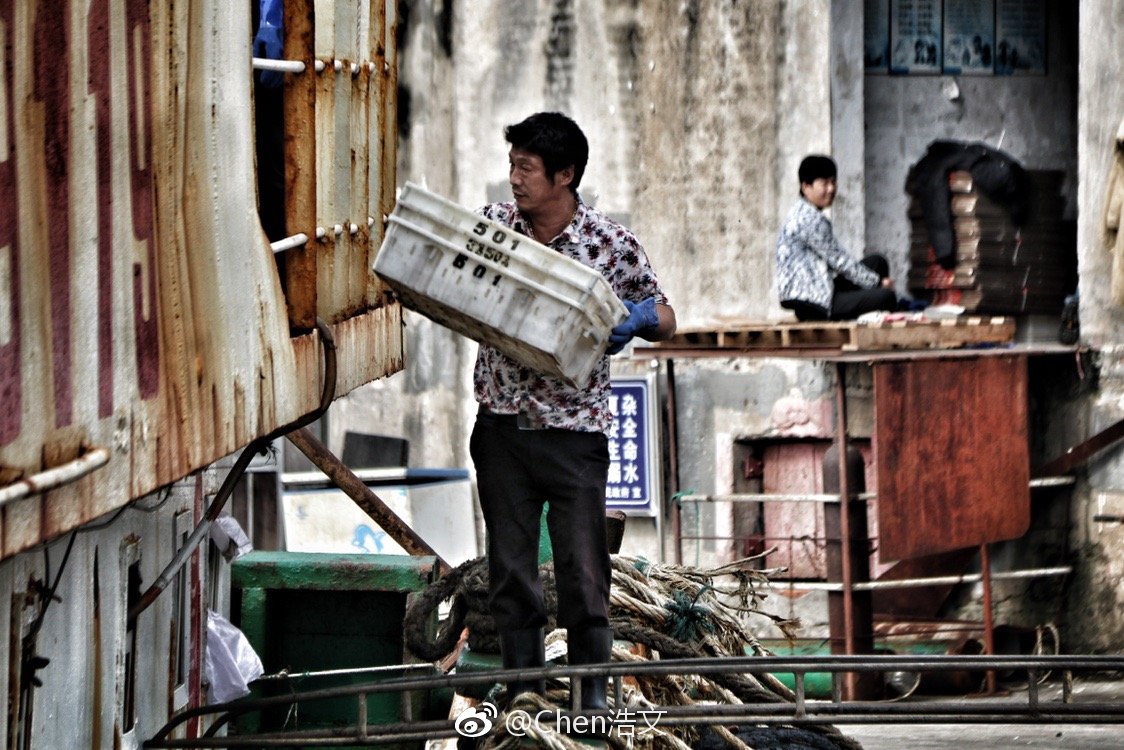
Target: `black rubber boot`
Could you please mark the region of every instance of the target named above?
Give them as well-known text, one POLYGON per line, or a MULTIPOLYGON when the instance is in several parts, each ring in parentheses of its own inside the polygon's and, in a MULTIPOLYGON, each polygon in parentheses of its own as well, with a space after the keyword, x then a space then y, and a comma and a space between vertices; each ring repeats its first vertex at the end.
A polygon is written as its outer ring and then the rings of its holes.
MULTIPOLYGON (((583 664, 606 663, 610 661, 613 642, 613 633, 610 627, 593 627, 589 628, 567 630, 568 661, 572 665, 583 664)), ((607 690, 608 676, 582 677, 580 681, 581 689, 581 710, 604 710, 608 709, 607 698, 607 690)))
MULTIPOLYGON (((506 632, 499 635, 502 663, 504 669, 521 668, 534 668, 543 667, 545 663, 544 630, 540 627, 506 632)), ((532 692, 542 695, 545 691, 545 679, 536 680, 516 680, 507 684, 507 694, 506 699, 509 704, 518 695, 525 692, 532 692)))

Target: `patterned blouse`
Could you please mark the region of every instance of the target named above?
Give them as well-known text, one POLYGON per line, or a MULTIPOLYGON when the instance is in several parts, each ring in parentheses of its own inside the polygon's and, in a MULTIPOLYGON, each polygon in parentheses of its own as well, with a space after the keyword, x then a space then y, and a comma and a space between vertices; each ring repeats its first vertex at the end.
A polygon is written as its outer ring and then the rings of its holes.
POLYGON ((779 301, 796 300, 817 305, 827 312, 831 311, 835 276, 840 275, 862 288, 875 288, 881 283, 878 274, 863 265, 840 245, 833 233, 830 221, 811 203, 801 198, 792 209, 779 233, 776 249, 776 278, 779 301))
MULTIPOLYGON (((523 366, 488 345, 480 344, 474 372, 475 399, 489 411, 499 414, 525 414, 531 425, 589 432, 607 432, 613 421, 607 402, 610 394, 610 369, 608 355, 595 365, 587 383, 578 388, 523 366)), ((550 243, 550 247, 600 272, 619 298, 635 302, 654 296, 659 304, 667 304, 667 299, 642 247, 632 232, 594 208, 587 206, 578 196, 578 206, 571 223, 550 243)), ((489 204, 478 211, 483 215, 530 237, 529 225, 512 202, 489 204)))

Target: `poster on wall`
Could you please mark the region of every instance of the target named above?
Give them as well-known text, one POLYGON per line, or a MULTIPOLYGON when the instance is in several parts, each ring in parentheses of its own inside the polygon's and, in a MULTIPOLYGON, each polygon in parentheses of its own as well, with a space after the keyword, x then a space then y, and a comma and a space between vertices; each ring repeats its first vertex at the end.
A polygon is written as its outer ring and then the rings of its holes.
POLYGON ((658 407, 653 377, 648 376, 614 377, 611 381, 610 408, 613 418, 608 437, 610 463, 606 494, 606 508, 626 511, 630 515, 654 516, 658 513, 662 474, 659 458, 660 452, 658 407))
POLYGON ((891 0, 890 16, 891 73, 900 74, 941 73, 941 0, 891 0))
POLYGON ((943 73, 951 75, 991 75, 994 70, 995 11, 994 0, 944 0, 943 73))
POLYGON ((889 72, 889 0, 864 0, 864 69, 866 73, 879 74, 889 72))
POLYGON ((1003 75, 1044 75, 1046 71, 1046 37, 1044 0, 996 0, 995 25, 996 42, 995 73, 1003 75))

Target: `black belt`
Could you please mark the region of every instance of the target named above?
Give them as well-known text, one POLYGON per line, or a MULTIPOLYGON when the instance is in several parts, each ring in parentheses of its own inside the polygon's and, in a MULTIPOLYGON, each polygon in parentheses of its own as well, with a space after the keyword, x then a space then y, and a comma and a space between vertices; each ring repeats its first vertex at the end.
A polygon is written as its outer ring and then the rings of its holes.
POLYGON ((521 413, 515 414, 501 414, 490 411, 481 404, 478 409, 478 415, 485 416, 496 423, 507 426, 513 426, 522 430, 536 430, 551 429, 548 425, 535 425, 526 414, 521 413))

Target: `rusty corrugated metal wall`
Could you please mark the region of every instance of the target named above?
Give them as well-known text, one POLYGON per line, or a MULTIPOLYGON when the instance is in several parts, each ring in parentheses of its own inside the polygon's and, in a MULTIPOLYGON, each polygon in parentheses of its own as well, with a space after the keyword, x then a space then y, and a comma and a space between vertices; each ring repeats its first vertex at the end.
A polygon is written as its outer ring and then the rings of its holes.
POLYGON ((387 304, 369 268, 394 196, 395 4, 355 0, 287 2, 286 54, 306 63, 306 73, 286 75, 286 181, 291 184, 286 212, 289 229, 309 235, 308 245, 275 257, 257 218, 249 4, 201 0, 174 4, 127 0, 0 2, 0 491, 18 481, 104 448, 109 463, 73 483, 42 495, 9 491, 0 510, 0 556, 10 555, 89 520, 177 479, 313 408, 318 398, 321 354, 312 325, 317 315, 333 325, 340 352, 339 394, 402 368, 401 317, 397 304, 387 304))

